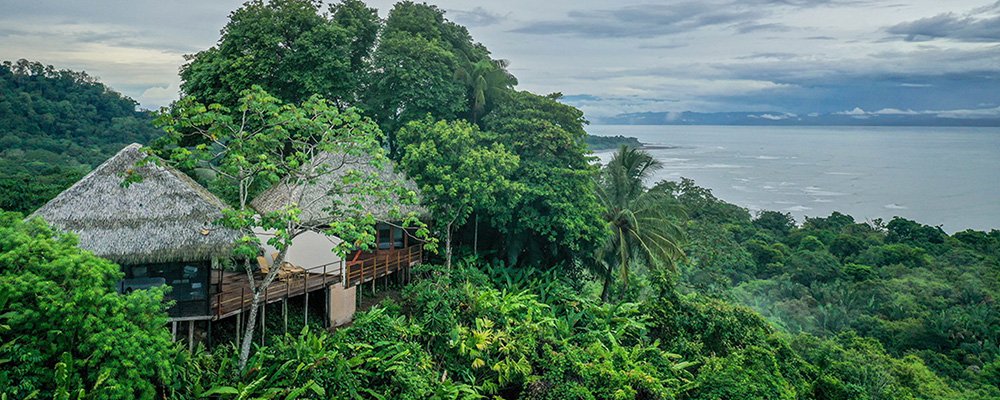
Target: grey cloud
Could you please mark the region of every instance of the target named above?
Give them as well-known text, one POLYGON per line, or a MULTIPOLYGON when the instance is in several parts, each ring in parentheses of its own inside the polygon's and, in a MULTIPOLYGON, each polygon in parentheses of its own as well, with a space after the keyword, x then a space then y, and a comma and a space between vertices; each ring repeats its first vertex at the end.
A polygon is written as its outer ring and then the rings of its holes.
POLYGON ((463 10, 451 9, 447 10, 448 18, 468 27, 478 27, 494 25, 506 20, 507 16, 491 12, 481 7, 476 7, 470 10, 463 10))
POLYGON ((766 23, 762 24, 754 23, 744 23, 734 26, 738 32, 743 34, 755 32, 786 32, 794 29, 787 25, 778 23, 766 23))
POLYGON ((886 28, 886 32, 893 35, 901 36, 908 41, 921 41, 939 39, 949 39, 968 42, 1000 42, 1000 1, 990 6, 979 8, 963 15, 959 15, 950 12, 899 24, 886 28))
POLYGON ((638 49, 646 49, 665 50, 681 48, 689 46, 689 44, 683 43, 669 43, 665 44, 642 44, 638 45, 638 49))
POLYGON ((557 34, 609 38, 649 38, 690 31, 703 27, 721 25, 732 25, 751 22, 762 16, 762 12, 699 2, 687 2, 668 5, 653 5, 629 6, 611 10, 573 11, 568 14, 569 19, 538 22, 512 30, 513 32, 544 35, 557 34))
POLYGON ((764 59, 787 60, 793 59, 799 56, 793 53, 775 52, 768 52, 766 53, 757 53, 745 56, 737 57, 737 59, 744 60, 764 59))

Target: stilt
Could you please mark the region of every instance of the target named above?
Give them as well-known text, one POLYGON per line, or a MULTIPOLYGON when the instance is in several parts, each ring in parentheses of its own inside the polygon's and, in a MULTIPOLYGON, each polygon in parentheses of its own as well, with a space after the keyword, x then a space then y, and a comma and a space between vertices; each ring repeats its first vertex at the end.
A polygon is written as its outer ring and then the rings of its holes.
POLYGON ((283 309, 284 329, 284 333, 287 334, 288 328, 288 302, 290 286, 289 281, 286 280, 286 286, 284 299, 283 304, 283 309))
POLYGON ((177 329, 177 321, 173 321, 171 322, 172 328, 171 327, 172 338, 172 342, 174 342, 176 341, 177 329))
POLYGON ((323 326, 326 330, 330 327, 330 309, 329 305, 330 299, 330 286, 324 286, 324 309, 323 326))
POLYGON ((239 350, 242 337, 242 310, 236 314, 236 346, 239 350))
POLYGON ((194 344, 194 321, 190 319, 188 326, 189 324, 188 331, 188 342, 189 352, 193 352, 194 344))
POLYGON ((307 291, 304 296, 304 325, 308 327, 308 319, 309 299, 309 294, 307 291))
POLYGON ((207 324, 207 349, 210 350, 213 348, 214 341, 213 340, 213 321, 208 319, 207 324))

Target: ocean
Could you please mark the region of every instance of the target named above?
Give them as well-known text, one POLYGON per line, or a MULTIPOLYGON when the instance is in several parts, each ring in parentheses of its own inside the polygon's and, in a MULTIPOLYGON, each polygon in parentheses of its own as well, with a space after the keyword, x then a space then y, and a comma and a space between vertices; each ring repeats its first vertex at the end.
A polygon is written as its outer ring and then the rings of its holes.
MULTIPOLYGON (((902 217, 942 228, 950 233, 967 229, 987 230, 1000 228, 1000 128, 880 127, 771 127, 737 126, 635 126, 591 125, 587 130, 594 135, 610 136, 617 135, 632 136, 653 147, 648 151, 665 165, 653 180, 691 178, 700 186, 708 188, 719 198, 752 210, 773 210, 791 213, 800 222, 806 217, 827 216, 836 211, 851 215, 858 221, 902 217)), ((611 155, 611 151, 597 152, 603 162, 611 155)))

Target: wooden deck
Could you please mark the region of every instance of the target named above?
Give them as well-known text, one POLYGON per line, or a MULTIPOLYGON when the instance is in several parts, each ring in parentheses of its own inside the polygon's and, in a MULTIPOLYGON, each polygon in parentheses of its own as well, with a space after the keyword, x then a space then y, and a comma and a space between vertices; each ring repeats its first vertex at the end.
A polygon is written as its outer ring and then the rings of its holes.
MULTIPOLYGON (((250 308, 252 301, 252 293, 248 276, 245 272, 213 271, 212 283, 215 288, 211 304, 211 313, 216 320, 228 317, 250 308)), ((341 262, 319 268, 313 268, 304 273, 282 280, 275 279, 266 289, 264 293, 264 299, 267 304, 325 289, 327 287, 341 282, 341 262)), ((263 279, 258 274, 254 280, 263 279)))
MULTIPOLYGON (((266 288, 264 298, 267 304, 323 290, 330 286, 343 282, 348 288, 401 271, 408 271, 411 266, 422 261, 423 254, 421 246, 410 246, 402 249, 379 250, 375 252, 360 254, 352 261, 341 261, 309 269, 302 273, 283 280, 276 279, 266 288)), ((229 317, 249 309, 252 303, 252 292, 247 274, 242 271, 227 271, 213 270, 210 278, 211 286, 210 318, 216 320, 229 317)), ((258 274, 254 278, 259 281, 263 277, 258 274)))
POLYGON ((345 287, 352 287, 379 278, 383 277, 401 270, 407 270, 413 265, 420 263, 423 257, 422 246, 415 245, 400 249, 384 250, 362 255, 355 260, 347 261, 344 269, 346 274, 345 287))

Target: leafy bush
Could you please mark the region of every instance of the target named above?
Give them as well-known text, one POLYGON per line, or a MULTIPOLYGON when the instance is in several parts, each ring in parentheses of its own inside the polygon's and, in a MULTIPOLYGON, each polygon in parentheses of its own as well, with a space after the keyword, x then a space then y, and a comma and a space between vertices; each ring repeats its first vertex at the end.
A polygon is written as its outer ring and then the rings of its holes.
POLYGON ((137 291, 127 295, 119 295, 114 288, 122 276, 117 265, 77 248, 74 236, 55 232, 39 220, 21 222, 17 214, 0 213, 0 307, 4 328, 0 330, 0 391, 18 399, 33 393, 45 397, 52 396, 57 389, 72 393, 84 388, 95 398, 153 398, 159 387, 171 387, 183 355, 171 341, 169 332, 164 327, 167 321, 162 290, 137 291))

